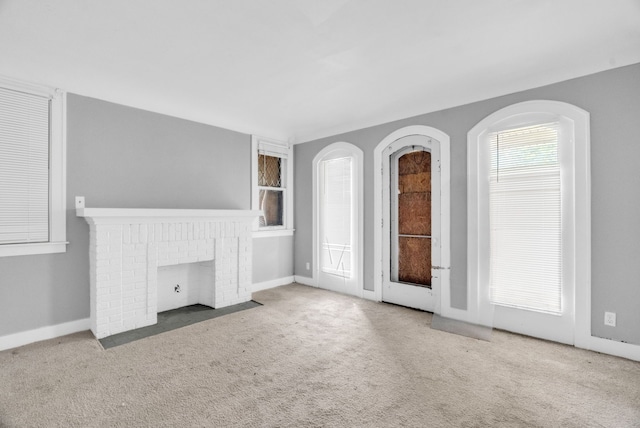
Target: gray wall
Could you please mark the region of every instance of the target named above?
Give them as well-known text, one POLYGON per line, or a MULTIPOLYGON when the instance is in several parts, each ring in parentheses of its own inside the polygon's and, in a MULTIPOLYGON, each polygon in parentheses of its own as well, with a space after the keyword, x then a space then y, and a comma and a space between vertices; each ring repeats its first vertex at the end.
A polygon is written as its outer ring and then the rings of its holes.
POLYGON ((640 172, 637 166, 640 158, 640 63, 539 88, 355 131, 295 146, 295 275, 309 276, 304 264, 312 261, 312 241, 311 208, 312 186, 311 163, 314 156, 323 148, 333 142, 344 141, 357 145, 365 152, 364 189, 365 220, 364 229, 365 289, 372 289, 374 256, 373 249, 373 151, 376 145, 391 132, 408 125, 425 125, 440 129, 451 137, 451 253, 452 259, 451 282, 452 306, 459 308, 466 308, 467 276, 466 156, 467 132, 482 119, 501 108, 523 101, 538 99, 563 101, 584 109, 591 113, 592 233, 592 335, 640 345, 640 172), (603 326, 604 311, 616 312, 618 326, 614 328, 603 326))
MULTIPOLYGON (((84 219, 75 217, 74 200, 75 195, 85 196, 87 207, 226 209, 250 209, 250 136, 210 126, 80 96, 69 94, 67 116, 67 238, 70 243, 64 254, 9 257, 0 258, 0 336, 89 317, 89 228, 84 219)), ((292 275, 290 240, 278 243, 287 258, 278 272, 289 270, 286 276, 292 275)), ((269 279, 274 267, 263 273, 258 267, 254 274, 262 281, 269 279)), ((277 258, 270 263, 279 267, 277 258)))
POLYGON ((266 237, 253 239, 253 253, 252 257, 253 269, 253 282, 258 283, 281 278, 288 277, 293 275, 293 262, 294 258, 293 251, 293 236, 286 236, 284 237, 266 237))

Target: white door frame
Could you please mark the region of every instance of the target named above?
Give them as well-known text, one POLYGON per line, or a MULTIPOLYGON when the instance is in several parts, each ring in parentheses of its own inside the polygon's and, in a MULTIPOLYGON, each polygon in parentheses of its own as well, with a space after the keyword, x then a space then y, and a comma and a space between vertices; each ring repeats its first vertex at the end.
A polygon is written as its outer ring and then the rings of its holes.
POLYGON ((314 286, 319 287, 319 271, 320 265, 319 260, 320 254, 318 250, 319 241, 319 221, 317 212, 319 205, 319 191, 318 169, 321 162, 335 152, 344 152, 347 156, 351 156, 353 160, 353 175, 355 195, 355 223, 352 230, 355 234, 352 247, 355 262, 353 270, 356 280, 357 287, 355 295, 363 298, 363 238, 363 225, 364 221, 363 212, 363 164, 364 154, 362 150, 353 144, 345 142, 337 142, 329 145, 320 151, 314 158, 312 164, 312 239, 313 251, 312 282, 314 286))
POLYGON ((388 169, 388 162, 383 162, 383 151, 394 142, 407 136, 418 135, 427 137, 436 140, 440 147, 441 203, 440 215, 441 219, 440 265, 446 269, 440 270, 441 277, 440 290, 434 290, 434 312, 446 316, 451 309, 450 302, 450 139, 447 134, 435 128, 422 125, 413 125, 396 130, 383 139, 376 147, 374 151, 374 245, 375 252, 374 267, 374 296, 376 301, 382 301, 382 290, 383 260, 385 252, 383 248, 383 229, 383 209, 384 205, 383 196, 383 175, 389 176, 388 169))
POLYGON ((399 251, 397 231, 398 225, 398 197, 397 192, 399 180, 398 162, 402 155, 414 151, 418 147, 430 153, 431 177, 431 213, 440 213, 441 188, 440 183, 440 145, 438 141, 430 137, 419 135, 411 135, 392 142, 383 152, 382 160, 383 164, 382 183, 383 181, 382 212, 382 261, 388 260, 392 263, 383 263, 382 284, 382 297, 384 301, 426 311, 432 311, 439 306, 440 287, 442 268, 440 255, 441 239, 440 215, 432 215, 431 222, 431 287, 424 287, 402 283, 398 278, 393 279, 398 273, 398 255, 399 251))

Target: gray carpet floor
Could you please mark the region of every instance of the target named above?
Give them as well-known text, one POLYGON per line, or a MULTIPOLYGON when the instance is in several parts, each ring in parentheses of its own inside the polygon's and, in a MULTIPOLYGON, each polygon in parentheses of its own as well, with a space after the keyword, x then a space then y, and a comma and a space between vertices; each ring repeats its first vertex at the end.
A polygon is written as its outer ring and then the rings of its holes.
POLYGON ((295 284, 255 293, 253 298, 264 305, 220 317, 105 350, 89 331, 0 352, 0 427, 432 427, 640 427, 640 363, 494 330, 490 342, 430 329, 431 314, 385 304, 372 302, 295 284))

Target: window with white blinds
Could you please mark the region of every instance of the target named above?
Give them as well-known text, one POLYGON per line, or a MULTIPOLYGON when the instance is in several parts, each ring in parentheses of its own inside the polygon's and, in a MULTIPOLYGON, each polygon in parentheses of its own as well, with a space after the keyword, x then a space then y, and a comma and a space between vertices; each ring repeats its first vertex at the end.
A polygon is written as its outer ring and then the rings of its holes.
POLYGON ((15 244, 49 242, 49 166, 51 101, 49 97, 4 88, 0 89, 0 244, 15 244))
POLYGON ((348 278, 351 278, 352 240, 352 157, 346 157, 327 160, 322 162, 322 188, 321 201, 322 241, 321 268, 324 272, 348 278))
POLYGON ((562 313, 562 248, 561 173, 558 155, 559 123, 547 123, 489 134, 490 152, 489 203, 490 242, 490 300, 495 304, 558 314, 562 313))

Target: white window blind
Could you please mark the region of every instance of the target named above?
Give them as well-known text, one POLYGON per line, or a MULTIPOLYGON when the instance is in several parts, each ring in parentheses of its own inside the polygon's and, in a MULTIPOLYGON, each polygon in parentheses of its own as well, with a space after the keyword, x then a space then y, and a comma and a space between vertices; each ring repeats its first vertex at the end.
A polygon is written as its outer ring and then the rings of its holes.
POLYGON ((45 242, 49 241, 49 143, 50 99, 42 96, 0 88, 0 244, 45 242))
POLYGON ((258 143, 258 153, 264 155, 283 158, 286 159, 288 156, 289 151, 289 147, 283 144, 275 144, 260 140, 258 143))
POLYGON ((322 165, 323 169, 322 219, 323 225, 321 268, 324 272, 348 278, 351 278, 351 269, 352 247, 351 243, 352 213, 352 157, 346 157, 323 161, 322 165))
POLYGON ((549 123, 493 133, 489 136, 490 148, 490 175, 489 179, 490 209, 490 294, 491 302, 498 305, 518 307, 538 311, 560 314, 562 310, 562 237, 561 210, 561 177, 558 156, 559 123, 549 123))

